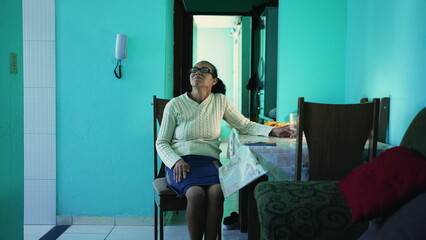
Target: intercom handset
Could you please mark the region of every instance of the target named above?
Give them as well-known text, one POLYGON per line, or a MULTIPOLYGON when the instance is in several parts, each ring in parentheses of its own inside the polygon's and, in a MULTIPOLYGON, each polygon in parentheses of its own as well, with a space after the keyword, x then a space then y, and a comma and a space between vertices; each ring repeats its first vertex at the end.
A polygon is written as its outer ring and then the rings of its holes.
POLYGON ((122 74, 121 73, 121 60, 126 59, 127 51, 127 36, 123 34, 117 34, 116 40, 115 57, 117 60, 116 68, 114 69, 114 73, 117 78, 121 78, 122 74), (118 69, 118 74, 117 71, 117 67, 118 69))

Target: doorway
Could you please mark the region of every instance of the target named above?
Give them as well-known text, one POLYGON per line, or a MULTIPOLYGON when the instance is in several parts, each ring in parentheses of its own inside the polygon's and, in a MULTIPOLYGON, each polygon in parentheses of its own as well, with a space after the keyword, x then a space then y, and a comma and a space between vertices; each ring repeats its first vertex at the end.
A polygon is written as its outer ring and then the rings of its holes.
POLYGON ((225 83, 227 90, 226 94, 240 111, 245 110, 242 104, 242 80, 248 76, 250 72, 249 62, 250 46, 250 17, 234 16, 202 15, 193 16, 194 22, 193 33, 192 64, 202 60, 208 60, 218 68, 219 78, 225 83), (249 31, 248 34, 242 32, 249 31))
MULTIPOLYGON (((250 52, 251 44, 250 40, 251 32, 251 17, 234 15, 235 16, 213 15, 195 15, 193 16, 192 65, 202 60, 206 60, 215 65, 218 70, 218 76, 224 83, 227 89, 226 95, 234 104, 236 108, 246 116, 248 116, 248 96, 247 92, 244 88, 250 74, 250 52)), ((226 124, 222 124, 222 139, 226 139, 229 134, 230 128, 226 124)))
MULTIPOLYGON (((210 60, 219 69, 219 77, 223 79, 228 88, 227 92, 227 96, 231 98, 238 109, 247 117, 254 121, 259 121, 259 103, 258 91, 260 86, 257 74, 258 70, 260 50, 260 19, 265 8, 270 6, 277 7, 279 2, 275 0, 241 0, 230 3, 226 1, 216 3, 212 5, 205 1, 179 0, 175 0, 174 29, 174 97, 191 90, 188 79, 188 70, 195 62, 200 54, 199 39, 197 27, 199 21, 198 17, 213 18, 219 23, 227 20, 219 21, 219 18, 228 17, 228 23, 236 30, 234 33, 237 38, 240 38, 241 47, 236 47, 227 52, 232 52, 231 56, 232 60, 231 77, 222 76, 226 68, 219 64, 223 61, 213 60, 213 56, 217 57, 217 53, 206 56, 202 56, 199 60, 210 60), (234 18, 240 18, 240 26, 236 25, 239 21, 234 18), (229 83, 229 78, 232 83, 229 83)), ((214 43, 204 48, 211 48, 217 44, 214 43)), ((269 64, 277 64, 272 62, 269 64)))

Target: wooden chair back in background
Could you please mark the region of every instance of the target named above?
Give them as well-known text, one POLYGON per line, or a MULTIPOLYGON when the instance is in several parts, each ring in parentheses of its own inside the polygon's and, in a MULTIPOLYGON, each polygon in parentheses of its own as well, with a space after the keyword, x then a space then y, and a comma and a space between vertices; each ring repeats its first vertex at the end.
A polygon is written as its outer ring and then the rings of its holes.
POLYGON ((368 157, 369 161, 375 157, 377 148, 377 140, 379 105, 379 99, 373 99, 373 102, 352 104, 325 104, 321 103, 305 102, 302 96, 298 103, 298 129, 296 139, 297 143, 296 148, 296 157, 297 165, 296 176, 299 181, 301 178, 303 136, 305 136, 308 147, 309 157, 309 180, 339 180, 363 163, 363 155, 366 142, 371 136, 369 147, 369 152, 368 157))

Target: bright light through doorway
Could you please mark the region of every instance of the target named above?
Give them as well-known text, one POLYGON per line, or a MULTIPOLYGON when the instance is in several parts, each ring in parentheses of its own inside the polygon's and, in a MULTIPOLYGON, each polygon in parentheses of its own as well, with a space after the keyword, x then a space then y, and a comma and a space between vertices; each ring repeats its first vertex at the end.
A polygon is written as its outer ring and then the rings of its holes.
POLYGON ((201 15, 196 15, 198 16, 194 16, 194 20, 198 28, 230 28, 234 27, 234 23, 240 21, 241 17, 239 16, 221 16, 201 15))

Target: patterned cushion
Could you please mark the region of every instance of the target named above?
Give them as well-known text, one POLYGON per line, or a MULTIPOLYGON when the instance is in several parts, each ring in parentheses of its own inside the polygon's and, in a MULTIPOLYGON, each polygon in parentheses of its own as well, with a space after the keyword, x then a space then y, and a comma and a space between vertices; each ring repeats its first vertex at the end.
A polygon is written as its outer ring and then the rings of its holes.
POLYGON ((264 182, 257 185, 254 192, 257 203, 262 239, 345 239, 357 239, 367 228, 369 222, 351 223, 351 215, 347 206, 336 184, 336 181, 313 181, 307 182, 285 181, 283 182, 264 182))

